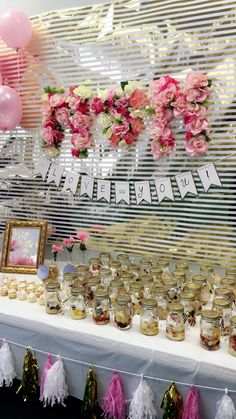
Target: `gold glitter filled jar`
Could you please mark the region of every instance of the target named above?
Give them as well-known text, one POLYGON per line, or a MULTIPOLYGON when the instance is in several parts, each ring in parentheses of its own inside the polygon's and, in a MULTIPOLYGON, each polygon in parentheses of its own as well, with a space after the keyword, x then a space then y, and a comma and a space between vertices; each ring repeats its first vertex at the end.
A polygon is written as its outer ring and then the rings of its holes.
POLYGON ((132 282, 130 286, 130 291, 131 299, 133 307, 133 310, 135 314, 140 314, 141 308, 141 301, 143 297, 143 284, 140 282, 132 282))
POLYGON ((79 286, 79 287, 72 288, 71 292, 70 303, 70 317, 75 320, 85 319, 86 315, 86 307, 85 294, 85 290, 83 286, 79 286))
POLYGON ((99 254, 99 258, 101 262, 102 267, 105 268, 109 268, 111 259, 111 254, 108 252, 102 252, 99 254))
POLYGON ((183 317, 184 312, 184 308, 182 304, 175 302, 171 303, 169 303, 168 308, 169 311, 166 322, 166 336, 171 340, 177 341, 181 341, 185 339, 185 332, 184 315, 183 317))
POLYGON ((155 299, 142 299, 142 304, 140 318, 140 330, 142 334, 150 336, 156 335, 158 332, 158 320, 157 307, 157 303, 155 299))
POLYGON ((153 291, 154 295, 156 299, 157 305, 157 311, 159 319, 160 320, 166 320, 168 313, 168 288, 164 286, 156 286, 153 291))
POLYGON ((130 296, 125 294, 123 295, 118 295, 116 302, 115 312, 114 319, 116 326, 121 330, 126 330, 131 328, 132 326, 132 314, 133 312, 131 300, 130 296))
POLYGON ((152 276, 147 274, 148 275, 143 275, 140 279, 140 280, 143 285, 143 297, 146 299, 153 298, 153 281, 152 276))
POLYGON ((61 312, 62 307, 61 300, 59 292, 60 288, 60 284, 56 282, 50 282, 46 284, 46 296, 45 294, 46 300, 46 312, 49 314, 57 314, 61 312))
POLYGON ((205 349, 212 351, 218 350, 220 346, 220 317, 217 311, 211 310, 203 310, 201 314, 200 329, 200 345, 205 349))
POLYGON ((114 260, 113 259, 110 263, 110 269, 112 273, 112 277, 115 281, 115 279, 120 279, 121 275, 121 265, 120 261, 114 260))
POLYGON ((95 276, 99 275, 100 270, 101 266, 101 262, 99 258, 90 258, 89 261, 89 270, 93 276, 95 276))
POLYGON ((108 291, 99 289, 101 290, 97 290, 94 292, 93 305, 93 319, 95 323, 99 325, 103 325, 109 323, 110 319, 109 302, 109 296, 108 291))
POLYGON ((230 324, 230 320, 232 313, 231 306, 229 300, 222 298, 215 298, 213 301, 213 307, 212 305, 213 310, 217 311, 220 317, 220 322, 221 336, 225 336, 229 335, 230 324))
POLYGON ((196 325, 196 321, 195 302, 195 297, 193 293, 187 291, 183 291, 180 295, 180 301, 184 308, 184 319, 186 324, 192 327, 196 325))
POLYGON ((231 317, 230 322, 229 341, 229 352, 232 356, 236 356, 236 316, 232 316, 234 317, 231 317))

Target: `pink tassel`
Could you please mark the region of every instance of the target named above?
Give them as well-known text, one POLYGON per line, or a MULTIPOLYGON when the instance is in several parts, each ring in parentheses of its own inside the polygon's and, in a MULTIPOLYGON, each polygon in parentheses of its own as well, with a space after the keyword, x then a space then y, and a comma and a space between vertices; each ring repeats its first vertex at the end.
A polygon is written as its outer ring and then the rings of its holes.
POLYGON ((125 403, 123 387, 122 379, 118 374, 117 370, 114 370, 114 372, 108 388, 106 393, 103 399, 104 400, 102 408, 105 419, 125 419, 125 403))
POLYGON ((43 394, 45 381, 48 370, 52 367, 52 358, 50 353, 49 352, 47 359, 47 361, 45 363, 41 377, 40 388, 40 400, 43 401, 43 394))
POLYGON ((200 400, 199 393, 195 387, 196 386, 192 385, 188 393, 186 401, 184 405, 182 416, 182 419, 200 419, 200 400))

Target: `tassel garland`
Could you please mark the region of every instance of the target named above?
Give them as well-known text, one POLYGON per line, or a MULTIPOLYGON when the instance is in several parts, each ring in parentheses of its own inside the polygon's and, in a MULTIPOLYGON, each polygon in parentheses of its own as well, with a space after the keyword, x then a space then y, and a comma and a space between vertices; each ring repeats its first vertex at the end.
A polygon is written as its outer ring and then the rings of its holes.
POLYGON ((164 394, 163 399, 161 405, 161 409, 163 409, 163 419, 181 419, 182 414, 183 400, 181 395, 178 391, 174 382, 173 382, 169 388, 164 394))
POLYGON ((228 395, 226 390, 224 395, 223 396, 217 403, 217 412, 215 418, 216 419, 236 419, 236 413, 234 405, 232 400, 228 395))
POLYGON ((91 366, 90 366, 88 374, 87 373, 86 383, 81 412, 82 417, 88 419, 96 419, 97 417, 96 413, 97 403, 97 385, 96 376, 91 366))
POLYGON ((102 408, 103 410, 105 419, 125 419, 125 403, 122 380, 117 371, 118 370, 114 370, 113 376, 110 382, 109 386, 105 395, 103 399, 104 400, 102 408))
POLYGON ((4 385, 8 387, 12 385, 13 381, 13 380, 16 376, 16 374, 14 362, 10 348, 8 343, 4 340, 3 339, 3 343, 0 349, 0 387, 3 387, 4 385))
POLYGON ((16 393, 22 395, 23 399, 24 402, 33 401, 35 400, 38 395, 38 368, 37 361, 30 349, 27 349, 25 354, 23 367, 23 371, 21 383, 16 393))
POLYGON ((192 385, 187 395, 186 401, 184 405, 182 416, 182 419, 200 419, 200 398, 199 393, 195 387, 196 386, 192 385))
POLYGON ((68 394, 68 387, 66 381, 66 376, 63 363, 61 358, 62 357, 58 356, 58 360, 48 370, 46 374, 42 396, 41 400, 44 402, 44 408, 48 405, 52 406, 57 403, 61 404, 65 407, 64 401, 68 394))
POLYGON ((137 389, 133 394, 129 410, 129 414, 128 418, 131 419, 153 419, 157 418, 157 412, 154 406, 154 398, 152 390, 145 380, 144 380, 142 376, 139 385, 137 389))
POLYGON ((43 371, 41 376, 40 387, 40 400, 43 401, 44 383, 45 385, 46 376, 48 371, 52 366, 52 359, 51 354, 48 354, 47 360, 44 366, 43 371))

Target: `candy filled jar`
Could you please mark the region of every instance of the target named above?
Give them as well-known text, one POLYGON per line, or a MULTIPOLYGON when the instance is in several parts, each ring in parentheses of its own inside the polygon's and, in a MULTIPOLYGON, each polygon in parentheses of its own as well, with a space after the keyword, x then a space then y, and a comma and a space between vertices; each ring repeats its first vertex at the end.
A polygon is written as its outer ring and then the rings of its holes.
POLYGON ((130 287, 130 291, 131 299, 133 307, 133 310, 135 314, 140 314, 141 308, 141 301, 143 297, 143 284, 139 281, 140 282, 135 282, 131 283, 130 287))
POLYGON ((45 294, 46 302, 46 312, 49 314, 56 314, 60 313, 62 309, 62 305, 59 291, 60 289, 60 284, 56 282, 50 282, 46 284, 46 296, 45 294))
POLYGON ((130 284, 135 281, 136 278, 131 272, 127 271, 123 271, 121 277, 121 281, 122 281, 124 285, 124 289, 125 289, 128 294, 130 290, 130 284))
POLYGON ((156 286, 153 291, 153 293, 156 299, 157 305, 157 311, 159 319, 160 320, 166 320, 168 312, 168 288, 164 286, 156 286))
POLYGON ((89 261, 89 270, 93 276, 95 276, 99 275, 100 270, 101 266, 101 262, 99 258, 90 258, 89 261))
POLYGON ((185 317, 184 319, 186 324, 192 327, 196 325, 196 321, 195 302, 195 297, 193 293, 187 291, 183 291, 180 295, 180 301, 184 308, 184 313, 185 317))
POLYGON ((89 267, 85 265, 78 265, 76 269, 77 269, 77 277, 75 281, 75 284, 76 286, 82 284, 84 286, 86 286, 88 279, 90 276, 91 275, 89 271, 89 267))
POLYGON ((77 320, 84 319, 86 316, 86 307, 85 294, 85 290, 83 286, 78 286, 80 287, 72 288, 71 292, 70 303, 70 317, 73 319, 77 320))
POLYGON ((153 281, 152 276, 147 274, 148 275, 143 275, 140 279, 143 285, 143 297, 146 298, 152 298, 153 296, 153 281))
POLYGON ((220 327, 220 317, 217 311, 213 310, 203 310, 201 314, 200 329, 200 345, 205 349, 212 351, 218 350, 220 346, 220 334, 221 336, 220 327))
POLYGON ((190 281, 186 285, 186 291, 193 293, 195 297, 195 311, 197 315, 201 313, 202 309, 201 295, 201 291, 202 287, 201 285, 190 281))
POLYGON ((109 290, 109 294, 110 308, 115 308, 116 302, 117 297, 120 291, 124 286, 124 285, 123 281, 119 279, 116 279, 111 281, 109 290))
POLYGON ((97 290, 94 292, 93 305, 93 319, 96 324, 100 325, 104 325, 108 323, 109 323, 110 319, 109 302, 109 296, 108 291, 104 290, 99 289, 101 290, 97 290))
POLYGON ((165 278, 164 282, 163 280, 164 287, 165 285, 168 289, 168 298, 169 302, 178 301, 179 299, 179 292, 178 285, 176 280, 171 278, 165 278))
POLYGON ((211 289, 207 281, 207 276, 203 275, 194 275, 192 278, 192 282, 197 284, 201 286, 200 297, 201 303, 204 305, 206 305, 209 301, 211 299, 211 295, 212 295, 211 289))
POLYGON ((111 282, 112 280, 112 273, 110 269, 106 268, 101 268, 100 271, 100 277, 101 283, 104 288, 108 290, 111 282))
POLYGON ((230 322, 229 341, 229 353, 234 356, 236 356, 236 316, 232 316, 234 317, 231 317, 230 322))
POLYGON ((151 257, 143 257, 140 262, 140 275, 142 276, 146 274, 150 274, 151 270, 153 266, 152 261, 150 258, 151 257))
POLYGON ((118 295, 116 302, 114 318, 115 323, 117 327, 121 330, 126 330, 131 328, 132 326, 132 316, 133 312, 131 300, 130 296, 125 294, 123 295, 118 295))
POLYGON ((131 263, 129 263, 127 269, 128 267, 128 271, 132 273, 137 280, 140 276, 140 268, 137 264, 131 263))
POLYGON ((121 275, 121 262, 116 260, 111 260, 110 263, 110 269, 112 273, 112 277, 115 281, 115 279, 120 279, 121 275))
POLYGON ((150 272, 150 274, 152 277, 154 285, 161 286, 162 284, 162 270, 161 268, 157 266, 158 267, 153 267, 150 272))
POLYGON ((229 300, 222 298, 215 298, 213 301, 213 307, 212 305, 213 310, 217 311, 220 317, 220 324, 221 336, 225 336, 229 335, 230 324, 230 320, 232 312, 231 307, 229 300))
POLYGON ((140 318, 140 330, 142 334, 150 336, 156 335, 158 332, 158 320, 157 307, 157 303, 155 299, 142 299, 142 304, 140 318))
POLYGON ((186 275, 186 271, 182 269, 176 269, 173 273, 172 275, 174 280, 178 283, 177 284, 179 290, 183 290, 185 287, 186 282, 187 280, 186 275))
POLYGON ((88 281, 86 288, 86 299, 89 306, 90 308, 92 305, 94 295, 94 293, 98 288, 101 284, 100 277, 98 276, 94 276, 96 277, 91 277, 88 281))
POLYGON ((184 308, 182 304, 175 302, 171 303, 169 303, 168 308, 169 311, 166 322, 166 336, 171 340, 177 341, 181 341, 185 339, 185 332, 184 315, 183 317, 184 312, 184 308))

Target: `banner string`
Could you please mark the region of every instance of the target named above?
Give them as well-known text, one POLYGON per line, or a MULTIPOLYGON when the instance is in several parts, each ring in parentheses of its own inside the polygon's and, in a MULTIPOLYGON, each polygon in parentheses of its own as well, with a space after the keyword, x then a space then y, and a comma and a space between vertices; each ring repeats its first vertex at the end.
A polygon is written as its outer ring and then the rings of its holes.
MULTIPOLYGON (((190 387, 193 383, 189 383, 173 380, 156 377, 147 375, 143 373, 136 373, 119 369, 115 369, 121 374, 128 375, 141 378, 142 377, 150 380, 167 383, 170 383, 174 381, 178 385, 190 387)), ((90 362, 87 362, 72 358, 60 355, 62 359, 66 361, 76 363, 80 365, 84 365, 89 367, 91 364, 95 368, 110 371, 114 371, 114 368, 104 366, 90 362)), ((42 353, 40 354, 48 355, 48 352, 40 349, 34 348, 28 345, 24 345, 17 342, 13 341, 3 338, 0 338, 4 341, 7 341, 9 344, 20 347, 25 349, 28 348, 35 352, 42 353)), ((225 392, 225 388, 207 386, 198 384, 194 384, 195 387, 206 390, 225 392)), ((236 394, 236 390, 231 389, 227 387, 227 391, 236 394)), ((58 357, 58 354, 52 353, 50 352, 51 356, 58 357)))

